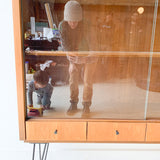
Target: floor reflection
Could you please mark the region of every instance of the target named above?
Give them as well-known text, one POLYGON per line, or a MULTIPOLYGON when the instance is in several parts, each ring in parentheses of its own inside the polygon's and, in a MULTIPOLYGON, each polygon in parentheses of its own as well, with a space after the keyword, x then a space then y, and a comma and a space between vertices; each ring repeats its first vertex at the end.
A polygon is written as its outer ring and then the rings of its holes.
MULTIPOLYGON (((95 118, 118 119, 144 119, 145 103, 146 94, 146 90, 140 88, 136 86, 136 83, 132 80, 119 80, 118 82, 114 82, 100 83, 94 84, 93 89, 93 98, 92 105, 90 109, 91 110, 90 114, 86 115, 87 116, 82 116, 82 111, 83 107, 81 103, 82 101, 82 97, 83 85, 79 85, 79 97, 78 110, 74 114, 70 115, 67 114, 67 109, 68 109, 70 105, 69 98, 69 85, 59 86, 55 86, 54 89, 51 100, 52 101, 51 105, 52 109, 43 111, 43 115, 42 118, 95 118)), ((148 110, 147 115, 148 118, 160 117, 160 113, 159 100, 160 93, 158 92, 151 92, 150 95, 148 106, 148 110)), ((34 106, 37 107, 36 100, 34 100, 34 106)), ((36 94, 34 94, 34 99, 36 99, 36 94)))

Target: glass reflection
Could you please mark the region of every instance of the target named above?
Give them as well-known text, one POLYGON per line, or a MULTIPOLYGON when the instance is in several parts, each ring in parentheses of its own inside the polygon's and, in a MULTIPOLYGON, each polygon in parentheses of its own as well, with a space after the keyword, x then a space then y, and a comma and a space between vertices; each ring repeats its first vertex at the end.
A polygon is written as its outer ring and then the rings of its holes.
MULTIPOLYGON (((79 56, 74 53, 67 53, 67 55, 69 62, 69 72, 70 100, 70 106, 68 110, 67 109, 67 114, 72 115, 76 113, 78 111, 77 106, 79 99, 79 89, 78 85, 79 81, 79 75, 82 74, 83 81, 84 85, 83 92, 83 98, 82 102, 83 108, 83 112, 82 117, 89 114, 90 110, 90 107, 92 103, 93 87, 93 77, 97 62, 97 58, 93 57, 92 56, 91 54, 84 56, 79 56)), ((61 34, 62 44, 64 51, 89 51, 88 43, 86 39, 87 37, 88 31, 86 31, 85 22, 84 23, 82 16, 82 8, 80 4, 76 1, 69 1, 65 4, 64 9, 64 19, 61 23, 60 21, 59 29, 61 34)))
MULTIPOLYGON (((43 115, 40 117, 53 118, 102 118, 125 119, 144 119, 146 100, 146 92, 148 81, 147 82, 150 57, 150 48, 152 33, 154 14, 154 1, 149 1, 148 3, 141 1, 135 4, 130 1, 113 3, 110 0, 106 1, 78 1, 56 0, 23 0, 23 24, 24 40, 26 79, 27 96, 28 116, 33 116, 37 110, 32 110, 32 105, 36 108, 43 108, 43 115), (37 74, 40 70, 48 74, 41 77, 48 77, 46 85, 37 84, 33 74, 37 74), (42 101, 45 96, 39 95, 42 104, 37 104, 38 89, 41 89, 47 96, 45 100, 49 102, 50 107, 43 105, 42 101), (31 82, 35 88, 32 87, 32 96, 33 102, 31 105, 29 97, 31 97, 30 88, 31 82), (48 85, 53 88, 53 92, 43 90, 48 85)), ((159 45, 155 45, 154 51, 159 51, 159 45)), ((155 38, 155 44, 157 44, 158 38, 155 38)), ((153 82, 157 81, 157 77, 153 82)))

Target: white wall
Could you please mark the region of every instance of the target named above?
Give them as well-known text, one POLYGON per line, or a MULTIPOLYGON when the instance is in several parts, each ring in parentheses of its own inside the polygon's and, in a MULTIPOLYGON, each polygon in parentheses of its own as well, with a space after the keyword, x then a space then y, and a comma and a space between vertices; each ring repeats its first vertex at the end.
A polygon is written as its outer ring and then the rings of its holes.
MULTIPOLYGON (((31 159, 32 145, 19 141, 18 130, 17 106, 16 95, 16 85, 14 53, 13 35, 12 8, 12 4, 11 0, 1 0, 0 11, 0 53, 1 57, 0 64, 0 71, 1 75, 0 82, 1 89, 0 96, 0 153, 0 160, 27 160, 31 159)), ((48 160, 76 160, 98 160, 96 159, 103 160, 136 160, 134 159, 141 160, 143 159, 148 160, 160 160, 160 144, 150 144, 86 144, 60 143, 58 144, 51 144, 49 151, 48 160)))

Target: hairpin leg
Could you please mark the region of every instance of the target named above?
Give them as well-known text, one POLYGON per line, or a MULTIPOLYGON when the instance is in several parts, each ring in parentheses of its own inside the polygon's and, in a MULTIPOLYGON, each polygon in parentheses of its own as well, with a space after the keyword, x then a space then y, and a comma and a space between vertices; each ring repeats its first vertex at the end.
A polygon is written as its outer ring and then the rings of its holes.
MULTIPOLYGON (((41 145, 39 142, 39 160, 46 160, 47 158, 48 151, 49 145, 49 143, 45 143, 44 146, 43 150, 43 154, 41 154, 41 145)), ((34 160, 35 156, 35 152, 36 144, 35 142, 33 145, 33 147, 32 160, 34 160)))

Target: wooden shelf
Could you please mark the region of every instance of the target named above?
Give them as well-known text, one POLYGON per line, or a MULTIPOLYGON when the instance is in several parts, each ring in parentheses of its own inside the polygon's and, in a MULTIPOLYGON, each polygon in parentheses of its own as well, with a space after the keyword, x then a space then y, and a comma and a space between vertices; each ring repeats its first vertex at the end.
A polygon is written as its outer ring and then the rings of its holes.
MULTIPOLYGON (((88 1, 84 0, 79 0, 79 2, 83 5, 128 5, 137 6, 141 5, 146 6, 153 6, 155 2, 155 0, 146 0, 142 1, 134 0, 130 1, 126 0, 106 0, 108 1, 104 0, 99 0, 101 1, 97 0, 86 0, 88 1)), ((68 1, 66 0, 58 0, 57 4, 58 3, 60 3, 64 4, 68 1)), ((45 1, 43 0, 39 0, 43 2, 45 1)))
POLYGON ((151 57, 149 56, 156 57, 160 57, 160 52, 156 52, 152 53, 148 52, 122 52, 116 51, 118 52, 114 51, 113 52, 105 51, 83 51, 79 52, 75 51, 66 51, 68 52, 62 51, 38 51, 35 50, 31 51, 25 51, 25 54, 28 55, 45 56, 66 56, 68 53, 68 55, 83 56, 91 55, 97 57, 97 56, 100 57, 151 57))

